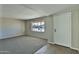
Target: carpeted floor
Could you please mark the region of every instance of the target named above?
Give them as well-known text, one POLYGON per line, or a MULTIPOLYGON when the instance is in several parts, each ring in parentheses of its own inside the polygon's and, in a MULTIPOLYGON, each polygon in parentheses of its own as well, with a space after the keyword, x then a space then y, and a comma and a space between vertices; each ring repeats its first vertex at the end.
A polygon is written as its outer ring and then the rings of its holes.
POLYGON ((19 37, 13 38, 2 40, 0 40, 0 54, 33 54, 34 53, 42 47, 47 44, 47 40, 43 39, 36 38, 32 37, 25 36, 21 36, 19 37))

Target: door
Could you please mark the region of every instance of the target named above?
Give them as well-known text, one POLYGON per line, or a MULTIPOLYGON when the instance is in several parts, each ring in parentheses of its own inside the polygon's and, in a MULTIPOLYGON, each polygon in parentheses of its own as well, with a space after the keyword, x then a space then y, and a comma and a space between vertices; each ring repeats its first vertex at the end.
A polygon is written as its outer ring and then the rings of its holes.
POLYGON ((69 47, 71 46, 71 13, 70 12, 68 13, 64 13, 56 15, 54 15, 54 42, 57 44, 69 47))

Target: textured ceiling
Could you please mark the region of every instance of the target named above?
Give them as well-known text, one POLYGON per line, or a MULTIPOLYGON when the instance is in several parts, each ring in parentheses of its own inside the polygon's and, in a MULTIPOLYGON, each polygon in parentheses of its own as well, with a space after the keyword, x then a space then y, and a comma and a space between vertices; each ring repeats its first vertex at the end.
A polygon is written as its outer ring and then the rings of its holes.
POLYGON ((69 7, 73 6, 75 5, 71 5, 65 4, 64 5, 62 4, 58 5, 60 4, 4 4, 6 5, 0 5, 0 10, 2 12, 2 16, 0 14, 0 17, 5 17, 11 18, 22 19, 26 20, 39 17, 46 16, 52 14, 53 14, 62 10, 69 7), (2 9, 1 7, 2 6, 2 9))

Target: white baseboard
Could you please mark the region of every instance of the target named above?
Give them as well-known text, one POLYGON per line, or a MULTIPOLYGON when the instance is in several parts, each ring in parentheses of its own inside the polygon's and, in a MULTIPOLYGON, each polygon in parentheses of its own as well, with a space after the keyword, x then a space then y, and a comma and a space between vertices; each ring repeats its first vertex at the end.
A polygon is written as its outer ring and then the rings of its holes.
POLYGON ((47 42, 50 44, 56 44, 53 42, 47 42))
POLYGON ((69 47, 72 49, 79 51, 79 49, 77 48, 69 47))
POLYGON ((4 36, 1 38, 0 39, 1 40, 5 39, 12 38, 20 36, 23 36, 25 34, 21 34, 17 35, 13 35, 9 36, 4 36))
MULTIPOLYGON (((78 48, 70 47, 69 48, 79 51, 79 49, 78 48)), ((57 43, 51 42, 47 42, 50 44, 55 44, 57 43)), ((61 46, 63 46, 62 44, 61 46)), ((67 47, 66 45, 65 47, 67 47)), ((58 43, 58 45, 59 45, 59 44, 58 43)))
POLYGON ((68 47, 60 44, 58 44, 54 42, 49 42, 49 44, 56 44, 61 46, 68 47))

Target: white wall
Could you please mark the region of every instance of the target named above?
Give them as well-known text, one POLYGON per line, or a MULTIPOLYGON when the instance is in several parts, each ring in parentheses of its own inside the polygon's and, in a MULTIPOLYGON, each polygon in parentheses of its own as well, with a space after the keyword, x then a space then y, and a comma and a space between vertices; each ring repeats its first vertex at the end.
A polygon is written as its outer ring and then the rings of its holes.
POLYGON ((0 3, 0 38, 1 36, 1 31, 2 33, 1 28, 2 18, 1 20, 2 12, 2 5, 0 3))
POLYGON ((72 10, 72 48, 74 48, 79 50, 79 8, 74 8, 76 9, 72 10))
POLYGON ((21 35, 24 35, 25 28, 24 27, 24 21, 17 20, 8 18, 2 18, 1 27, 0 25, 1 29, 0 27, 1 31, 1 35, 0 39, 9 38, 9 37, 13 37, 21 35))
POLYGON ((2 15, 2 5, 0 3, 0 19, 2 15))
POLYGON ((1 36, 2 32, 1 29, 2 25, 1 27, 2 24, 2 21, 0 17, 0 39, 2 35, 1 36))
POLYGON ((53 21, 52 23, 53 19, 52 21, 52 16, 47 16, 49 17, 45 17, 36 19, 26 21, 26 35, 34 36, 37 37, 47 39, 50 41, 53 41, 53 25, 52 27, 53 21), (45 21, 45 25, 46 23, 45 27, 46 25, 45 32, 44 33, 40 32, 35 32, 31 31, 31 22, 36 21, 40 21, 41 20, 45 21))

